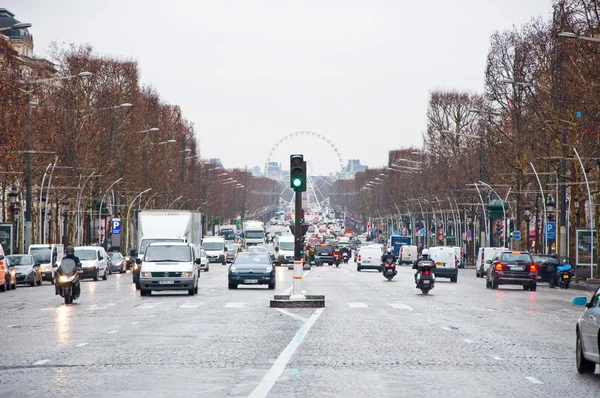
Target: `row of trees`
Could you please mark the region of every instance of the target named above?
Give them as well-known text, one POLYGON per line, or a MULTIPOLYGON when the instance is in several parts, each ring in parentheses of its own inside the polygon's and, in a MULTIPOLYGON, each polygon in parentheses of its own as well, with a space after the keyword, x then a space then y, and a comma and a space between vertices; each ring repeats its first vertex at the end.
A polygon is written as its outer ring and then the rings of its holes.
MULTIPOLYGON (((533 166, 537 170, 547 204, 553 199, 559 210, 557 224, 570 227, 570 254, 575 254, 575 227, 590 228, 592 220, 598 229, 598 186, 600 158, 600 28, 600 6, 597 0, 554 0, 551 20, 534 19, 522 26, 495 33, 491 37, 485 73, 485 86, 482 94, 441 89, 431 93, 427 115, 428 121, 423 137, 423 147, 391 151, 387 167, 358 173, 353 181, 338 181, 335 185, 337 205, 346 208, 365 219, 393 214, 420 211, 414 198, 441 199, 443 209, 450 209, 451 203, 460 203, 476 217, 480 210, 478 193, 472 184, 483 181, 491 185, 503 199, 508 198, 511 217, 515 219, 524 241, 527 234, 527 218, 542 222, 541 210, 536 217, 525 213, 543 208, 542 191, 533 172, 533 166), (589 180, 592 203, 590 207, 584 176, 589 180), (569 223, 559 217, 563 208, 569 223), (559 198, 554 196, 557 183, 559 187, 559 198)), ((479 184, 486 197, 488 189, 479 184)))
MULTIPOLYGON (((0 186, 3 220, 12 219, 6 195, 13 187, 17 189, 22 209, 25 209, 25 162, 27 143, 29 139, 33 193, 33 226, 38 224, 40 188, 46 171, 46 187, 52 174, 52 186, 42 193, 47 196, 54 216, 61 214, 60 204, 70 203, 70 215, 77 213, 79 217, 69 217, 70 242, 84 243, 86 234, 73 232, 85 225, 82 220, 98 218, 99 202, 104 198, 104 205, 114 217, 125 218, 130 204, 139 193, 147 189, 152 189, 138 199, 137 205, 147 208, 177 208, 202 210, 212 218, 226 219, 255 213, 260 209, 277 202, 277 183, 263 178, 256 178, 244 170, 226 170, 216 164, 201 159, 199 143, 192 123, 184 117, 179 107, 165 102, 154 88, 141 83, 138 65, 133 61, 98 55, 89 45, 61 47, 55 46, 51 49, 50 64, 41 67, 30 59, 28 63, 12 49, 8 40, 0 40, 0 128, 2 132, 0 156, 0 186), (31 95, 28 108, 26 92, 28 87, 31 95), (107 188, 116 181, 111 192, 105 195, 107 188)), ((62 224, 60 217, 54 217, 53 241, 59 240, 62 224)), ((89 240, 97 242, 96 226, 90 228, 89 240)), ((33 228, 33 243, 42 240, 38 228, 33 228)))

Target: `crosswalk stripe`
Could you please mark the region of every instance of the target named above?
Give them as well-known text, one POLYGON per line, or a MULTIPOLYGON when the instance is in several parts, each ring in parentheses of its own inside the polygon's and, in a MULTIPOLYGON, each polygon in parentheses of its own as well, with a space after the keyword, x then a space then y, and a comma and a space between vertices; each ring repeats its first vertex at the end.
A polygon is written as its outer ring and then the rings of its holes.
POLYGON ((365 303, 359 302, 355 302, 357 303, 347 303, 350 308, 368 308, 368 305, 365 303))
POLYGON ((400 309, 407 310, 412 312, 413 310, 413 308, 409 306, 402 303, 390 303, 389 305, 394 308, 396 309, 400 309))
POLYGON ((181 309, 192 309, 197 308, 201 305, 205 303, 202 302, 198 303, 185 303, 178 307, 181 309))
POLYGON ((137 308, 144 309, 150 309, 155 308, 157 304, 153 304, 148 303, 144 304, 143 304, 137 308))
POLYGON ((242 308, 247 304, 244 302, 228 302, 227 304, 226 302, 225 308, 242 308))

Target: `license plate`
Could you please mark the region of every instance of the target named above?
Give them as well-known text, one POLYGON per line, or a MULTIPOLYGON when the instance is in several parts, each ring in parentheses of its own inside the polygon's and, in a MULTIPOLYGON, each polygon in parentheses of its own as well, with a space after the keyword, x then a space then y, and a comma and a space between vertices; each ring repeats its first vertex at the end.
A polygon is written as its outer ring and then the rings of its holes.
POLYGON ((323 255, 327 255, 329 253, 325 252, 322 252, 319 254, 323 255))
POLYGON ((563 278, 565 279, 569 279, 569 275, 564 275, 563 278))
POLYGON ((252 279, 250 280, 244 280, 244 283, 249 284, 258 283, 258 280, 252 279))
POLYGON ((435 263, 436 267, 443 267, 444 265, 444 263, 438 262, 435 263))
POLYGON ((174 284, 174 281, 166 280, 162 280, 164 281, 159 281, 159 284, 165 284, 163 285, 170 284, 174 284))
POLYGON ((511 269, 513 271, 523 271, 524 269, 524 267, 522 266, 512 266, 511 269))
POLYGON ((422 281, 424 285, 429 285, 430 284, 430 280, 424 280, 422 281))

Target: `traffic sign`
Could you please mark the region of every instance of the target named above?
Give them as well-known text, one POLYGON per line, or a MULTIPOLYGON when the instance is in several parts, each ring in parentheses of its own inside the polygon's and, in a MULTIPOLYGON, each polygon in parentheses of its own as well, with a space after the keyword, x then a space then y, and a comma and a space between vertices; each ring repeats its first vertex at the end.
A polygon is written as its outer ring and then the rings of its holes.
POLYGON ((520 231, 513 231, 513 235, 512 236, 514 240, 520 240, 521 238, 520 231))
POLYGON ((555 223, 553 220, 552 222, 548 222, 547 221, 545 230, 546 238, 549 241, 554 241, 556 237, 556 234, 555 223))
POLYGON ((467 230, 466 233, 466 238, 467 240, 471 240, 472 238, 472 232, 471 230, 467 230))
POLYGON ((113 219, 111 223, 111 232, 113 235, 118 234, 120 234, 121 230, 121 220, 119 219, 113 219))

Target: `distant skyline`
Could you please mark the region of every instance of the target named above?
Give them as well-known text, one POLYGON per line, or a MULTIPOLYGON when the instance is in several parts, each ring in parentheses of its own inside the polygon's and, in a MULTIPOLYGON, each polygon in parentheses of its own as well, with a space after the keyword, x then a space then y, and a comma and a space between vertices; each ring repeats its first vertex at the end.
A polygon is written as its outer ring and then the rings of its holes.
MULTIPOLYGON (((551 12, 550 0, 467 0, 422 2, 382 0, 309 0, 197 1, 173 0, 169 2, 133 0, 124 1, 58 0, 5 0, 3 7, 12 11, 19 20, 31 23, 36 55, 45 56, 51 42, 90 44, 101 54, 138 61, 142 83, 154 86, 166 101, 181 106, 185 117, 194 123, 204 158, 221 158, 225 167, 264 166, 271 149, 280 138, 294 131, 315 131, 327 137, 340 152, 344 165, 348 159, 357 159, 373 168, 387 163, 387 151, 409 146, 421 147, 429 93, 433 89, 455 89, 482 93, 484 71, 490 36, 494 31, 508 29, 535 17, 548 18, 551 12)), ((286 168, 290 152, 303 152, 320 175, 338 172, 340 165, 333 149, 319 139, 294 138, 277 147, 271 158, 286 168)))

